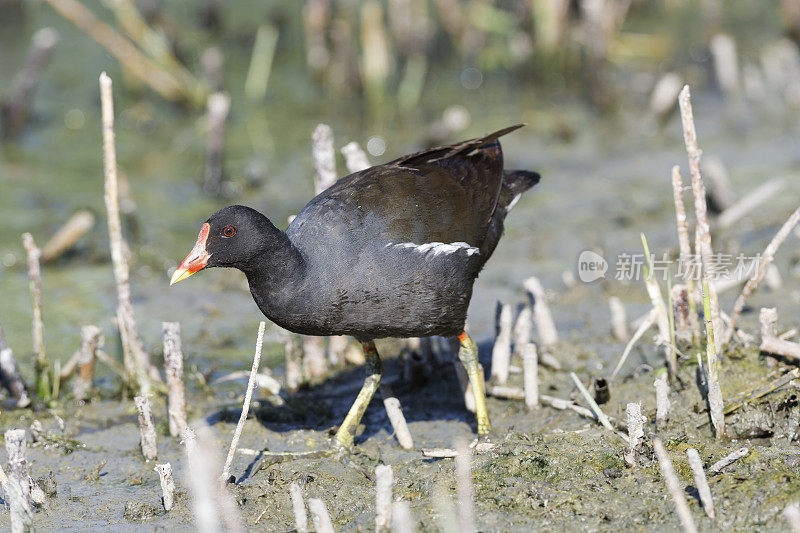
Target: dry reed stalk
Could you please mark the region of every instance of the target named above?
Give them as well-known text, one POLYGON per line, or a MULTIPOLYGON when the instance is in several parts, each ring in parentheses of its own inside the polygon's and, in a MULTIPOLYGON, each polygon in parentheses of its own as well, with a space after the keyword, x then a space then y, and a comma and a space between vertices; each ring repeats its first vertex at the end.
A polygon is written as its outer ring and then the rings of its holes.
POLYGON ((81 210, 74 213, 63 226, 62 225, 44 246, 42 250, 42 261, 46 263, 55 260, 71 248, 84 235, 93 228, 95 221, 95 217, 89 210, 81 210))
POLYGON ((647 265, 644 269, 646 289, 653 308, 656 312, 655 318, 659 333, 659 338, 658 343, 665 345, 665 354, 668 368, 670 375, 674 377, 677 373, 677 364, 676 355, 673 348, 669 314, 663 299, 660 287, 654 276, 653 262, 650 253, 648 244, 645 236, 642 232, 641 237, 646 259, 647 265))
POLYGON ((628 449, 623 455, 627 463, 632 466, 636 466, 636 453, 644 438, 644 426, 647 419, 642 415, 641 406, 637 403, 628 403, 626 407, 626 415, 628 430, 628 449))
POLYGON ((141 447, 142 453, 146 460, 153 460, 157 459, 157 448, 155 427, 152 419, 151 406, 149 396, 136 396, 134 400, 137 410, 141 441, 141 447))
POLYGON ((120 34, 110 26, 100 20, 78 0, 46 0, 50 5, 63 16, 101 45, 125 67, 128 71, 141 80, 166 99, 174 101, 188 101, 197 105, 199 99, 187 88, 182 86, 179 80, 170 72, 160 67, 143 53, 125 37, 120 34))
POLYGON ((523 371, 523 378, 525 398, 525 404, 528 409, 533 409, 539 406, 538 368, 538 356, 536 346, 531 343, 526 343, 522 349, 523 371))
POLYGON ((397 499, 392 505, 392 529, 394 533, 412 533, 416 530, 413 525, 414 522, 408 502, 397 499))
POLYGON ((492 352, 492 380, 501 385, 507 383, 511 354, 511 344, 512 310, 511 305, 498 302, 496 316, 496 334, 492 352))
POLYGON ((335 183, 337 179, 333 130, 327 125, 322 123, 317 125, 312 135, 312 155, 314 163, 315 173, 315 194, 321 193, 335 183))
POLYGON ((380 389, 383 399, 384 406, 398 442, 403 449, 408 450, 413 449, 413 439, 410 432, 400 403, 388 385, 381 385, 380 389))
POLYGON ((531 338, 532 322, 532 308, 528 305, 524 305, 520 311, 515 322, 513 330, 514 340, 514 354, 520 356, 522 355, 522 351, 526 345, 530 342, 531 338))
POLYGON ((687 503, 684 496, 682 487, 674 470, 671 459, 663 444, 662 439, 656 438, 654 441, 654 448, 659 464, 660 468, 669 492, 675 504, 677 513, 681 522, 684 531, 688 533, 696 533, 697 530, 693 520, 687 503))
POLYGON ((539 279, 535 277, 530 277, 523 282, 524 286, 528 294, 533 307, 533 315, 539 335, 539 340, 542 347, 546 350, 554 345, 558 342, 558 334, 547 303, 546 293, 539 279))
POLYGON ((44 323, 42 319, 42 273, 39 263, 40 252, 30 233, 22 233, 22 243, 28 258, 28 278, 30 282, 31 304, 33 311, 32 323, 33 333, 33 352, 36 358, 36 396, 45 401, 50 400, 50 362, 47 358, 44 343, 44 323))
POLYGON ((289 488, 290 497, 295 521, 295 530, 299 533, 308 533, 308 519, 305 506, 303 499, 301 487, 296 483, 292 483, 289 488))
POLYGON ((324 73, 330 62, 330 53, 328 49, 326 36, 331 14, 330 6, 328 0, 309 0, 304 4, 302 13, 306 51, 306 60, 311 73, 318 79, 322 78, 324 73))
POLYGON ((486 394, 493 397, 514 400, 525 401, 525 392, 523 388, 510 386, 495 385, 487 387, 486 394))
POLYGON ((669 412, 671 405, 668 395, 669 395, 669 386, 667 376, 663 374, 654 381, 654 386, 656 390, 656 403, 657 407, 656 416, 656 421, 657 427, 662 427, 669 417, 669 412))
MULTIPOLYGON (((107 212, 109 237, 118 301, 117 314, 118 326, 122 343, 125 370, 129 384, 137 383, 138 394, 148 394, 152 387, 149 355, 145 351, 139 338, 132 306, 129 279, 129 269, 125 255, 125 245, 122 234, 119 210, 119 193, 115 144, 112 80, 103 72, 99 79, 101 97, 103 152, 105 187, 105 204, 107 212)), ((51 4, 60 3, 71 4, 75 0, 50 0, 51 4)), ((79 9, 86 9, 81 5, 79 9)))
POLYGON ((353 141, 343 146, 340 150, 345 159, 345 163, 347 168, 350 173, 358 172, 369 168, 371 165, 366 154, 357 142, 353 141))
POLYGON ((616 297, 611 297, 609 300, 609 308, 611 316, 611 329, 614 336, 620 342, 625 341, 629 335, 627 324, 627 319, 625 307, 620 298, 616 297))
MULTIPOLYGON (((433 458, 455 458, 461 453, 458 449, 448 448, 433 448, 431 449, 423 449, 421 450, 424 457, 433 458)), ((490 452, 496 450, 499 445, 495 443, 481 442, 476 444, 473 451, 477 454, 490 452)))
POLYGON ((723 469, 740 459, 746 456, 749 452, 749 448, 745 447, 742 447, 731 453, 715 463, 709 468, 708 473, 711 474, 717 474, 723 469))
POLYGON ((459 503, 458 507, 459 531, 463 533, 470 533, 476 531, 474 501, 474 492, 470 462, 471 460, 471 452, 466 442, 463 441, 456 444, 457 455, 455 457, 455 466, 457 482, 457 491, 459 503))
POLYGON ((697 316, 692 317, 689 308, 689 300, 690 296, 686 286, 682 284, 672 285, 670 296, 672 319, 674 326, 674 331, 676 342, 683 346, 691 344, 693 340, 693 329, 692 322, 697 322, 697 316))
POLYGON ((162 503, 165 511, 169 512, 174 507, 174 498, 175 488, 172 469, 170 462, 154 466, 154 470, 158 473, 162 491, 162 503))
POLYGON ((24 382, 21 377, 11 349, 6 340, 0 326, 0 383, 9 392, 12 397, 16 399, 16 406, 20 408, 28 406, 30 401, 24 382))
POLYGON ((584 398, 590 406, 600 424, 607 429, 620 437, 627 442, 629 441, 627 436, 617 431, 612 425, 608 417, 604 413, 581 381, 574 372, 570 372, 570 376, 584 398))
POLYGON ((774 338, 763 338, 760 347, 760 351, 785 357, 800 361, 800 343, 784 340, 776 337, 774 338))
POLYGON ((375 531, 378 532, 388 531, 391 523, 392 499, 392 490, 394 482, 392 467, 388 465, 378 465, 375 470, 376 488, 376 510, 375 531))
POLYGON ((736 202, 736 197, 726 168, 722 161, 718 158, 713 156, 707 156, 704 163, 705 175, 709 181, 709 194, 717 208, 723 212, 736 202))
POLYGON ((784 509, 782 514, 788 523, 792 533, 800 533, 800 504, 796 503, 791 503, 784 509))
POLYGON ((650 95, 649 104, 650 110, 657 119, 662 123, 670 115, 675 106, 680 91, 683 85, 683 80, 681 76, 673 72, 667 72, 658 79, 650 95))
POLYGON ((472 387, 465 369, 459 360, 453 360, 452 363, 454 367, 460 388, 461 388, 466 409, 470 412, 475 413, 476 411, 475 398, 472 392, 472 387))
POLYGON ((317 533, 335 533, 329 513, 323 500, 316 498, 310 498, 308 502, 308 506, 313 518, 315 529, 317 533))
MULTIPOLYGON (((682 90, 679 96, 679 100, 685 145, 688 155, 697 226, 696 231, 699 238, 699 244, 696 248, 695 252, 700 254, 702 262, 704 276, 708 276, 712 269, 712 262, 713 252, 711 243, 710 228, 707 212, 706 195, 705 187, 702 178, 700 167, 701 151, 698 147, 689 87, 687 84, 682 90)), ((719 332, 723 331, 716 291, 712 285, 710 296, 712 319, 715 330, 719 332)))
POLYGON ((563 370, 563 367, 559 360, 557 359, 551 354, 547 352, 539 353, 539 361, 541 365, 551 368, 553 370, 559 371, 563 370))
POLYGON ((186 67, 182 65, 172 51, 172 47, 162 32, 154 30, 148 25, 147 21, 143 18, 133 0, 115 0, 110 6, 114 12, 119 25, 122 29, 156 65, 161 67, 175 77, 186 92, 193 97, 200 98, 201 94, 205 90, 186 67))
POLYGON ((705 512, 708 517, 713 520, 715 519, 715 511, 713 499, 710 488, 708 484, 703 466, 702 461, 697 450, 693 448, 690 448, 686 451, 689 464, 694 475, 695 485, 705 512))
POLYGON ((721 33, 712 37, 710 43, 710 49, 714 60, 714 64, 717 81, 725 93, 728 98, 738 96, 740 87, 739 82, 739 69, 735 42, 728 34, 721 33))
POLYGON ((183 378, 183 358, 180 331, 180 324, 176 322, 162 322, 162 333, 165 371, 167 386, 167 406, 170 435, 174 437, 180 436, 187 425, 185 394, 183 378))
MULTIPOLYGON (((315 170, 314 181, 315 194, 319 194, 335 183, 337 179, 333 131, 327 124, 319 123, 312 134, 312 156, 315 170)), ((324 339, 319 337, 302 336, 303 354, 303 367, 305 375, 311 380, 323 376, 327 370, 327 364, 324 346, 324 339)), ((307 9, 312 9, 312 4, 307 4, 307 9)))
POLYGON ((787 220, 773 238, 764 251, 758 266, 752 276, 745 285, 740 295, 736 301, 732 312, 729 326, 725 334, 725 343, 731 338, 740 315, 750 294, 755 290, 766 273, 768 267, 772 262, 777 251, 792 230, 800 221, 800 207, 798 207, 787 220))
POLYGON ((222 471, 220 480, 223 484, 230 477, 230 469, 238 442, 240 438, 249 411, 252 394, 255 383, 256 376, 258 372, 263 344, 263 339, 266 325, 264 321, 260 321, 258 330, 256 346, 253 361, 243 404, 239 420, 236 427, 222 471))
POLYGON ((14 76, 0 106, 0 129, 3 139, 11 139, 20 131, 28 114, 31 103, 42 74, 48 63, 59 38, 58 32, 52 28, 43 28, 36 31, 33 35, 31 45, 21 69, 14 76))
POLYGON ((308 336, 302 336, 303 370, 305 375, 310 381, 324 376, 327 370, 327 360, 325 352, 324 337, 308 336))
POLYGON ((715 227, 720 230, 732 227, 734 224, 781 192, 786 187, 786 182, 782 179, 776 178, 765 182, 733 204, 726 209, 717 217, 715 227))
POLYGON ((286 370, 286 387, 290 392, 294 392, 298 389, 303 377, 302 366, 300 360, 299 350, 296 339, 292 334, 287 333, 284 343, 284 347, 286 370))
POLYGON ((206 193, 216 196, 221 194, 224 176, 225 125, 230 109, 230 98, 226 93, 218 92, 210 95, 207 101, 206 117, 209 129, 206 147, 206 154, 203 187, 206 193))
POLYGON ((245 96, 252 101, 259 102, 263 100, 266 94, 270 76, 279 33, 277 28, 271 24, 262 24, 257 30, 244 88, 245 96))
POLYGON ((194 430, 188 426, 182 435, 186 446, 188 463, 187 468, 190 486, 193 496, 193 507, 197 529, 202 533, 208 533, 220 531, 220 514, 226 530, 238 533, 245 531, 239 513, 237 505, 227 487, 219 482, 221 468, 217 450, 213 443, 214 439, 209 426, 201 425, 194 430))
POLYGON ((11 533, 29 533, 34 531, 32 520, 32 509, 30 503, 30 486, 27 460, 25 456, 26 448, 25 430, 17 429, 5 431, 5 445, 8 456, 9 475, 7 477, 0 467, 0 480, 10 504, 11 533))
POLYGON ((710 417, 716 438, 720 439, 724 437, 724 412, 723 399, 719 380, 717 355, 714 325, 710 318, 712 315, 710 309, 710 298, 707 280, 703 279, 703 299, 706 330, 706 362, 707 384, 707 397, 710 417))
POLYGON ((340 365, 345 359, 345 355, 349 344, 349 337, 342 335, 337 336, 332 336, 328 338, 328 351, 327 355, 328 361, 332 366, 340 365))
POLYGON ((385 30, 383 8, 382 4, 375 0, 368 0, 361 5, 361 36, 362 54, 360 67, 366 95, 370 104, 377 110, 385 95, 387 79, 390 73, 392 64, 388 37, 385 30))
POLYGON ((90 397, 93 389, 94 370, 97 350, 102 347, 104 340, 102 333, 98 327, 93 325, 82 326, 81 333, 82 342, 77 363, 77 371, 73 385, 73 394, 76 400, 80 401, 84 401, 90 397))
POLYGON ((621 356, 619 361, 611 374, 610 379, 614 379, 626 361, 634 345, 655 322, 657 312, 655 308, 652 308, 635 332, 626 346, 621 356))
POLYGON ((777 337, 777 323, 778 321, 777 308, 760 308, 759 319, 761 327, 761 335, 762 339, 767 338, 773 338, 777 337))

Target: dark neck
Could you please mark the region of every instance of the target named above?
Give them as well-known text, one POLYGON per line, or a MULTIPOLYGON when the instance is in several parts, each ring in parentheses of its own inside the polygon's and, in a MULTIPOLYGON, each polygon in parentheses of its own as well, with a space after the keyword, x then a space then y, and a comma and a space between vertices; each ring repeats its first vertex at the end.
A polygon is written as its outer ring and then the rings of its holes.
POLYGON ((291 297, 302 283, 305 276, 305 263, 302 256, 298 250, 291 242, 285 232, 279 230, 265 217, 264 222, 266 227, 262 229, 261 235, 265 236, 267 241, 262 251, 246 262, 237 266, 246 276, 253 296, 258 306, 271 320, 279 322, 280 315, 286 312, 286 308, 291 297))

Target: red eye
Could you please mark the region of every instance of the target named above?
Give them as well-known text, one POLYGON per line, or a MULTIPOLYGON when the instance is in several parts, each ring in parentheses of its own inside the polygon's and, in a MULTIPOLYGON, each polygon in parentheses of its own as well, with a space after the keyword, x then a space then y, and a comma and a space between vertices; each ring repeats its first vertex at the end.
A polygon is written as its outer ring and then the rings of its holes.
POLYGON ((235 228, 231 226, 228 226, 223 229, 223 236, 226 237, 232 237, 235 233, 235 228))

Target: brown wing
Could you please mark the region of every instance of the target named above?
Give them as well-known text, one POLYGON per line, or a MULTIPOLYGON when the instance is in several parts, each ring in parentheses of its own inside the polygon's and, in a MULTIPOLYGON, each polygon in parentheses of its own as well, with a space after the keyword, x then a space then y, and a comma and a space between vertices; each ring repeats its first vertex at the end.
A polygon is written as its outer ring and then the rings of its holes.
POLYGON ((403 157, 384 165, 376 166, 342 178, 307 204, 287 231, 293 239, 348 241, 359 247, 374 242, 412 242, 418 244, 433 242, 464 242, 479 248, 484 240, 501 189, 503 160, 498 137, 522 126, 516 125, 483 137, 448 146, 434 148, 403 157), (323 228, 318 221, 326 221, 323 228))

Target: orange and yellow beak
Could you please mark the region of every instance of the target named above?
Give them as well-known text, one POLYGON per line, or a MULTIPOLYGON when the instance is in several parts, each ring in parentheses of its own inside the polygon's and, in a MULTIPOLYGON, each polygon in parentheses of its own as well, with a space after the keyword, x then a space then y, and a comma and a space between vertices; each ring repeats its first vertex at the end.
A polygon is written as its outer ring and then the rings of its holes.
POLYGON ((204 222, 195 245, 189 254, 179 266, 171 278, 170 286, 189 277, 206 266, 210 255, 206 250, 206 243, 210 230, 210 225, 204 222))

